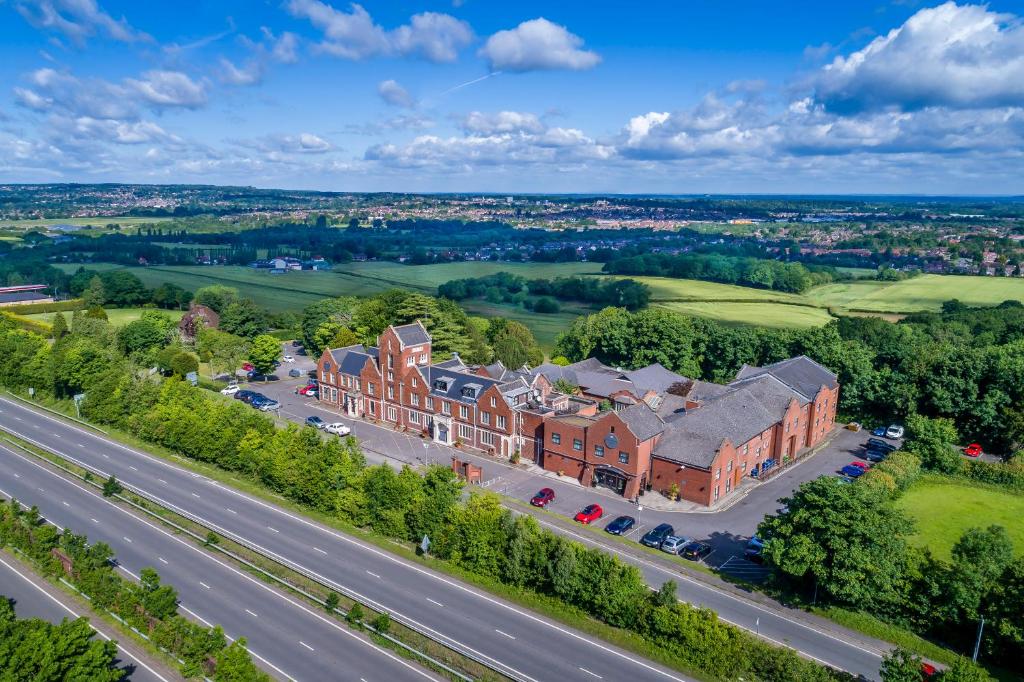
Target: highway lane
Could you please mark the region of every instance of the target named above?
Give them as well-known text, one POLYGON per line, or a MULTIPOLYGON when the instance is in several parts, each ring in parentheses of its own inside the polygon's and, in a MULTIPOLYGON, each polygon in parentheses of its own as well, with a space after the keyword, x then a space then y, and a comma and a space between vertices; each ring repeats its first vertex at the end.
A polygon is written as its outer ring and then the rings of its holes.
MULTIPOLYGON (((164 503, 203 517, 220 529, 277 555, 284 562, 356 591, 404 617, 429 627, 455 645, 488 657, 520 678, 546 679, 555 671, 574 679, 593 679, 588 673, 597 664, 611 677, 667 678, 657 666, 624 654, 485 594, 262 501, 254 499, 162 460, 112 441, 103 436, 7 398, 0 398, 0 422, 10 431, 32 439, 163 499, 164 503)), ((779 644, 785 644, 807 656, 854 673, 876 678, 881 657, 879 648, 844 634, 841 630, 816 626, 780 608, 771 608, 735 594, 630 557, 622 557, 640 566, 654 586, 671 577, 679 583, 679 596, 686 601, 711 608, 726 619, 779 644)))
MULTIPOLYGON (((107 632, 112 630, 107 625, 96 626, 94 614, 79 610, 78 605, 70 605, 68 597, 56 589, 43 583, 41 578, 27 572, 8 557, 0 555, 0 594, 14 601, 17 615, 20 619, 37 618, 57 625, 64 619, 74 620, 83 615, 88 618, 99 639, 111 639, 107 632)), ((119 642, 118 647, 120 658, 115 664, 129 673, 125 682, 172 682, 181 678, 176 674, 158 670, 161 666, 142 660, 143 656, 138 656, 119 642)))
POLYGON ((155 567, 164 582, 178 589, 181 609, 207 625, 220 624, 230 638, 246 637, 250 650, 259 663, 276 677, 303 680, 337 679, 424 682, 438 678, 370 642, 366 637, 214 557, 197 546, 107 500, 94 489, 68 480, 29 456, 0 445, 0 490, 6 498, 13 497, 27 505, 37 505, 46 520, 112 546, 121 571, 137 579, 143 567, 155 567))

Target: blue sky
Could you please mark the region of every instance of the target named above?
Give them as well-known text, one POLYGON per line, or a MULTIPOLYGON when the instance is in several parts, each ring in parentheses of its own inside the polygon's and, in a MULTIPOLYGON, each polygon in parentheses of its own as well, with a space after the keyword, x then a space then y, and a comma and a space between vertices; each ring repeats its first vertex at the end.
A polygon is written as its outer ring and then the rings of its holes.
POLYGON ((893 1, 726 3, 717 1, 502 3, 480 0, 345 3, 333 0, 129 2, 109 0, 0 0, 0 182, 188 182, 337 190, 541 192, 1024 194, 1024 0, 969 4, 893 1))

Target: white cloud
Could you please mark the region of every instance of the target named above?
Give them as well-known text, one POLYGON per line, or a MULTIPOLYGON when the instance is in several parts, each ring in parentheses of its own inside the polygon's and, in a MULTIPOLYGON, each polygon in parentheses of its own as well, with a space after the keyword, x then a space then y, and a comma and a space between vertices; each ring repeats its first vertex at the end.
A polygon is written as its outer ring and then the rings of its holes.
POLYGON ((165 107, 198 108, 206 103, 207 97, 204 85, 193 80, 187 75, 179 71, 159 70, 144 72, 142 80, 130 79, 125 80, 126 85, 133 90, 143 99, 155 106, 165 107))
POLYGON ((124 42, 149 41, 151 37, 129 25, 125 18, 115 19, 101 8, 95 0, 19 0, 15 5, 18 12, 35 28, 57 32, 62 34, 77 44, 84 44, 86 38, 93 37, 99 30, 112 39, 124 42))
POLYGON ((335 148, 332 144, 320 136, 306 132, 296 134, 274 134, 255 139, 234 141, 236 144, 270 154, 280 153, 293 154, 319 154, 331 151, 335 148))
POLYGON ((298 58, 297 50, 298 46, 298 38, 296 34, 287 31, 276 37, 265 26, 262 30, 272 45, 270 53, 273 60, 281 63, 290 64, 297 62, 298 58))
POLYGON ((431 12, 414 15, 409 23, 389 31, 380 26, 360 4, 352 3, 347 13, 319 0, 289 0, 287 7, 292 15, 307 19, 324 33, 318 48, 329 54, 348 59, 363 59, 376 56, 418 56, 434 62, 450 62, 456 59, 459 51, 473 41, 473 32, 467 23, 449 15, 431 12))
POLYGON ((462 122, 462 128, 470 134, 489 135, 504 133, 538 133, 543 132, 544 126, 535 114, 511 111, 502 111, 489 114, 476 111, 468 113, 462 122))
POLYGON ((416 104, 415 100, 406 89, 394 80, 384 80, 378 86, 378 94, 388 105, 404 108, 412 108, 416 104))
POLYGON ((256 84, 262 81, 264 70, 262 63, 257 60, 251 60, 244 67, 239 67, 229 60, 225 58, 220 58, 220 64, 219 75, 222 82, 232 85, 239 86, 244 86, 256 84))
POLYGON ((937 7, 920 10, 899 27, 875 39, 864 48, 847 56, 838 56, 811 79, 818 100, 834 111, 852 112, 891 107, 910 110, 933 106, 957 108, 977 108, 1024 105, 1024 24, 1013 15, 994 12, 981 5, 959 5, 949 2, 937 7))
POLYGON ((595 52, 582 49, 583 39, 569 32, 565 27, 551 22, 544 18, 538 18, 521 23, 514 29, 499 31, 489 38, 479 52, 488 62, 492 70, 513 71, 551 70, 556 69, 583 70, 596 66, 602 58, 595 52))

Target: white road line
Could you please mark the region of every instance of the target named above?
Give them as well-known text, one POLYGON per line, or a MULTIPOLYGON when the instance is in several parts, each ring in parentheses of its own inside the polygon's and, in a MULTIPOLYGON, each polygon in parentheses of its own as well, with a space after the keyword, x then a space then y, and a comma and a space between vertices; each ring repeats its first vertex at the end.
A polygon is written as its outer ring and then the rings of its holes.
POLYGON ((272 527, 268 526, 267 525, 268 530, 269 530, 275 533, 279 533, 280 531, 272 527))
POLYGON ((132 470, 137 472, 138 470, 138 468, 132 465, 129 465, 129 468, 132 470))
POLYGON ((191 494, 193 497, 200 498, 200 495, 194 492, 191 493, 191 494))
POLYGON ((109 455, 102 453, 102 456, 107 459, 109 459, 109 455))
POLYGON ((123 536, 123 538, 126 542, 131 543, 132 543, 132 540, 126 536, 123 536))
POLYGON ((313 549, 316 551, 325 555, 329 554, 324 550, 314 546, 313 549))
POLYGON ((495 633, 496 632, 501 635, 510 639, 514 640, 517 638, 516 637, 510 634, 498 629, 495 629, 495 633))
POLYGON ((61 435, 57 433, 53 433, 52 436, 56 438, 61 439, 62 437, 61 435))
POLYGON ((158 479, 158 481, 162 484, 167 485, 167 481, 163 479, 158 479))
POLYGON ((20 474, 14 473, 15 478, 20 478, 20 474))
POLYGON ((245 611, 254 617, 258 617, 258 615, 252 611, 248 609, 245 609, 245 611))
POLYGON ((229 513, 236 514, 237 516, 237 511, 234 510, 229 508, 226 508, 226 509, 229 513))
POLYGON ((70 507, 70 504, 68 502, 64 501, 62 501, 62 504, 66 507, 70 507))
POLYGON ((166 564, 168 564, 167 560, 161 557, 158 557, 158 560, 163 563, 166 564))
POLYGON ((440 602, 428 597, 427 600, 428 601, 440 607, 441 607, 445 606, 440 602))
POLYGON ((41 492, 45 492, 43 488, 39 487, 37 487, 37 490, 41 492))
POLYGON ((381 576, 375 573, 368 570, 366 570, 366 573, 370 575, 379 579, 381 579, 381 576))
POLYGON ((300 640, 299 643, 306 648, 311 651, 315 651, 313 647, 310 646, 304 642, 300 640))
POLYGON ((98 524, 99 523, 97 519, 93 518, 91 518, 91 521, 98 524))
POLYGON ((604 679, 599 675, 593 672, 582 667, 579 667, 580 670, 598 679, 604 679))
POLYGON ((198 583, 206 589, 211 589, 210 586, 205 583, 201 581, 198 583))

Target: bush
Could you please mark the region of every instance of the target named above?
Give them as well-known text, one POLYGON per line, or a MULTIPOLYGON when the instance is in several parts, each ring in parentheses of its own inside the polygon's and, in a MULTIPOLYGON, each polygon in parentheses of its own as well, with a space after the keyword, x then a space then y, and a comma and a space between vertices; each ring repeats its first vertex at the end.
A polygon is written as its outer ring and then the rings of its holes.
POLYGON ((23 304, 19 305, 7 306, 6 311, 15 314, 24 315, 53 312, 64 312, 84 309, 84 302, 79 298, 61 301, 23 304))

